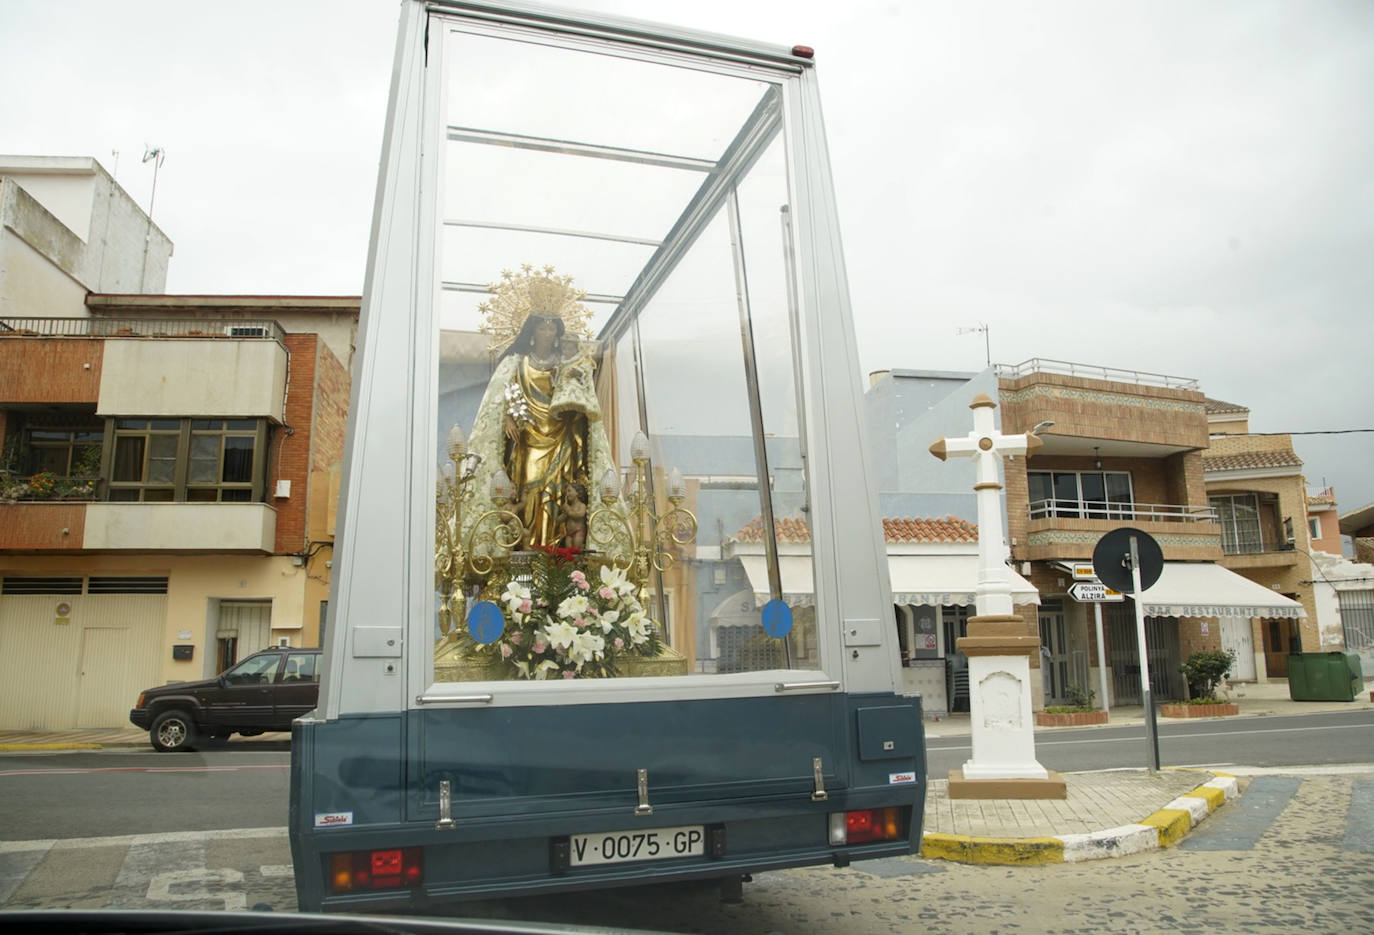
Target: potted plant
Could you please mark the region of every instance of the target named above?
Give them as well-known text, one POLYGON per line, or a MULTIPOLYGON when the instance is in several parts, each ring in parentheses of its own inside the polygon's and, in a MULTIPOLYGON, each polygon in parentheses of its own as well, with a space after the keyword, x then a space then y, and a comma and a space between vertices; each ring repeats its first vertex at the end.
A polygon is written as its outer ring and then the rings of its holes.
POLYGON ((1234 716, 1240 711, 1237 705, 1217 697, 1217 688, 1229 674, 1235 661, 1234 652, 1227 650, 1205 650, 1193 654, 1181 665, 1179 670, 1186 680, 1190 697, 1185 702, 1160 705, 1160 715, 1167 717, 1201 717, 1234 716))
POLYGON ((1108 711, 1096 708, 1091 705, 1096 692, 1073 684, 1065 688, 1066 705, 1046 707, 1044 711, 1035 712, 1036 726, 1084 726, 1108 723, 1108 711))

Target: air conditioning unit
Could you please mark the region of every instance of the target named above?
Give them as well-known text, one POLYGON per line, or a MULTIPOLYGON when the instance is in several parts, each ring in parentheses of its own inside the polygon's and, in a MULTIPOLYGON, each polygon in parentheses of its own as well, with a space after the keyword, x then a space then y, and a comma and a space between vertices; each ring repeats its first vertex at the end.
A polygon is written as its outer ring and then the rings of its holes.
POLYGON ((268 330, 265 326, 247 325, 231 325, 225 328, 225 334, 231 337, 268 337, 268 330))

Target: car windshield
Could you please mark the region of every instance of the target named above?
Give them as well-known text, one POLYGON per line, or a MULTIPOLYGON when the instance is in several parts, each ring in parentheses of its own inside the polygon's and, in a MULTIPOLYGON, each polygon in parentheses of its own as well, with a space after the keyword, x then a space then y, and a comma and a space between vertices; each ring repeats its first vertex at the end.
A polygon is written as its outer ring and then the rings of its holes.
POLYGON ((258 684, 272 681, 281 660, 281 655, 274 653, 251 657, 226 671, 223 675, 224 681, 231 685, 258 684))

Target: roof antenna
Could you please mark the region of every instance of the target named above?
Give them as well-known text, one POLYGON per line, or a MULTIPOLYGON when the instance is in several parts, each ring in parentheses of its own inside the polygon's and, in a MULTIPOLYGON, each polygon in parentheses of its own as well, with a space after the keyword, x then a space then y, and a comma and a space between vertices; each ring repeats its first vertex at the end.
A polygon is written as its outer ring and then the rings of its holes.
POLYGON ((990 353, 989 325, 985 322, 976 326, 964 327, 960 327, 956 329, 956 335, 962 335, 972 333, 983 333, 985 337, 985 345, 986 365, 991 367, 990 353))
POLYGON ((152 220, 158 174, 161 166, 165 160, 165 149, 160 146, 152 146, 145 143, 145 151, 142 159, 142 163, 154 162, 154 175, 148 210, 148 225, 145 237, 145 245, 142 274, 140 282, 140 292, 146 293, 146 278, 151 236, 152 220))

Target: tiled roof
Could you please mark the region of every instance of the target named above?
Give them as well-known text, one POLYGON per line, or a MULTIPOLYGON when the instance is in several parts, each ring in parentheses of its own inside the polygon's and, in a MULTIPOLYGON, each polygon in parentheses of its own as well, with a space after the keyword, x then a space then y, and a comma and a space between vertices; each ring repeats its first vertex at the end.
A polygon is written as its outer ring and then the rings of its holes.
POLYGON ((1335 495, 1329 492, 1315 495, 1307 496, 1306 500, 1308 508, 1329 507, 1334 507, 1335 503, 1335 495))
POLYGON ((1208 456, 1204 451, 1203 464, 1205 471, 1241 470, 1282 467, 1302 468, 1303 463, 1293 451, 1253 451, 1232 454, 1208 456))
MULTIPOLYGON (((977 542, 977 525, 955 517, 950 516, 942 519, 932 518, 885 518, 883 522, 886 541, 896 543, 977 542)), ((793 518, 780 518, 775 520, 778 542, 783 543, 805 543, 810 541, 809 528, 804 520, 793 518)), ((762 542, 762 519, 757 517, 730 538, 740 542, 762 542)))
POLYGON ((1204 401, 1205 411, 1209 414, 1236 413, 1249 413, 1249 408, 1240 405, 1207 397, 1204 401))

